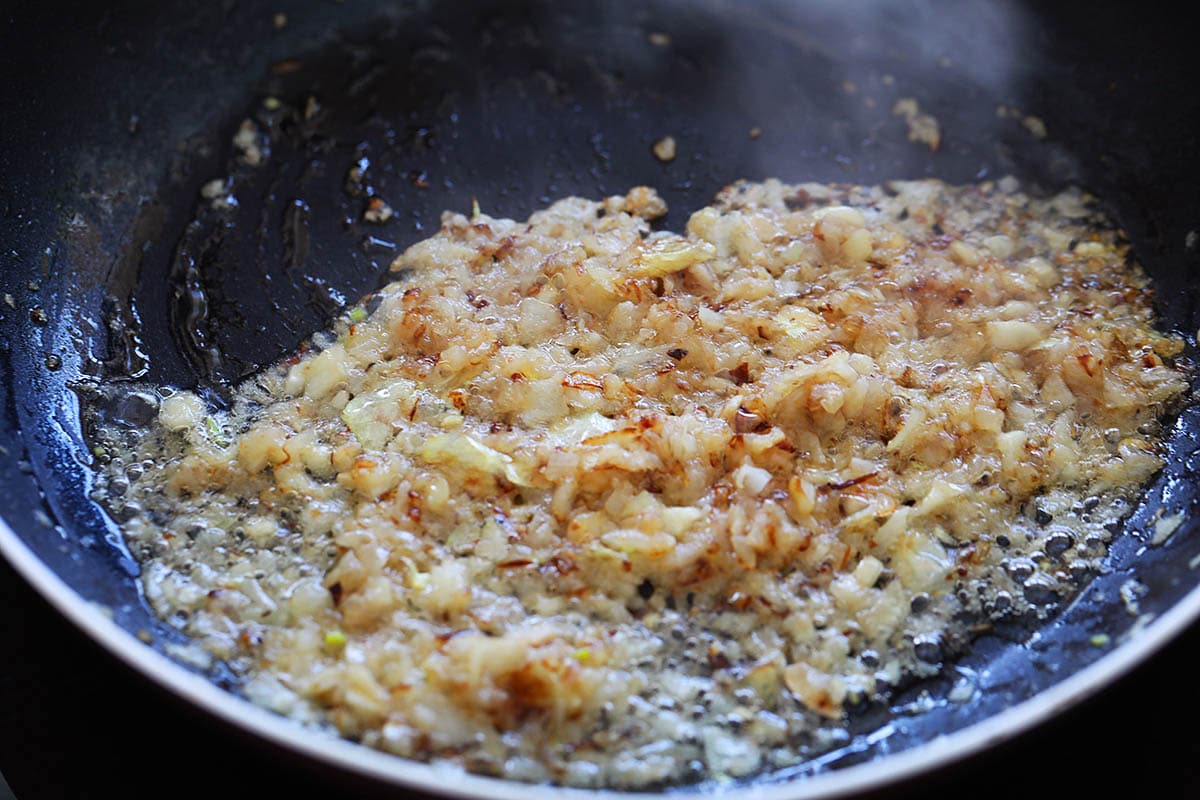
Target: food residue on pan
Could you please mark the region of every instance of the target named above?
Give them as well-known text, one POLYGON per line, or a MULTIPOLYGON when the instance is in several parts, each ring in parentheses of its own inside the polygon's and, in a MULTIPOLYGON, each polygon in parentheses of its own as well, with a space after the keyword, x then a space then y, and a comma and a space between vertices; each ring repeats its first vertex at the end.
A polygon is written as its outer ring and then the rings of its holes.
POLYGON ((233 145, 238 154, 238 161, 252 167, 256 167, 262 164, 268 152, 265 146, 266 138, 252 120, 246 118, 240 125, 232 140, 233 145))
POLYGON ((936 117, 921 111, 918 102, 915 98, 907 97, 896 101, 893 107, 893 114, 902 117, 907 125, 909 141, 926 144, 932 152, 936 152, 940 146, 941 140, 940 125, 936 117))
POLYGON ((381 224, 387 221, 394 215, 394 209, 377 195, 368 199, 363 214, 364 221, 377 224, 381 224))
POLYGON ((232 193, 232 182, 227 178, 217 178, 208 181, 200 187, 201 198, 209 202, 215 208, 229 208, 237 204, 236 198, 232 193))
POLYGON ((598 202, 569 197, 523 221, 447 213, 437 235, 408 249, 393 264, 398 280, 351 310, 306 350, 243 384, 230 412, 216 412, 190 391, 166 392, 148 431, 107 430, 101 449, 112 456, 98 482, 143 568, 145 595, 155 610, 236 671, 254 702, 390 752, 510 778, 595 787, 639 788, 748 775, 796 764, 836 744, 847 720, 905 677, 935 674, 977 628, 1004 617, 1042 614, 1101 565, 1111 531, 1140 486, 1160 468, 1160 420, 1184 393, 1179 340, 1154 331, 1146 278, 1129 260, 1128 248, 1078 190, 1034 200, 1009 180, 967 187, 908 180, 875 187, 739 182, 691 216, 683 235, 650 229, 667 206, 647 187, 598 202))
POLYGON ((1027 115, 1018 108, 1004 105, 996 107, 996 116, 1001 119, 1009 118, 1018 120, 1025 129, 1038 140, 1044 140, 1048 135, 1048 127, 1042 118, 1034 115, 1027 115))
POLYGON ((671 136, 665 136, 656 141, 653 145, 652 149, 653 153, 658 160, 664 162, 668 162, 675 159, 677 152, 677 147, 676 140, 671 136))

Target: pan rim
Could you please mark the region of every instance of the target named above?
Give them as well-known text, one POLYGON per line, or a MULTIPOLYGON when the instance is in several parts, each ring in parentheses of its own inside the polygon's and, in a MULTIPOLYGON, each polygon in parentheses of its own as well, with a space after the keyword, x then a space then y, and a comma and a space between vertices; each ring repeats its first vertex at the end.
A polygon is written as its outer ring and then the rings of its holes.
MULTIPOLYGON (((32 551, 0 517, 0 554, 38 593, 79 630, 121 662, 197 709, 292 753, 375 780, 449 798, 494 798, 498 800, 552 800, 566 796, 599 800, 660 796, 656 793, 570 788, 546 784, 532 784, 471 774, 454 767, 409 760, 310 729, 226 691, 146 645, 103 613, 99 605, 84 599, 32 551)), ((1160 615, 1096 661, 1032 697, 987 718, 904 751, 845 768, 778 783, 753 784, 719 792, 723 800, 816 800, 884 788, 955 763, 1012 739, 1089 698, 1119 680, 1200 618, 1200 588, 1198 584, 1160 615)))

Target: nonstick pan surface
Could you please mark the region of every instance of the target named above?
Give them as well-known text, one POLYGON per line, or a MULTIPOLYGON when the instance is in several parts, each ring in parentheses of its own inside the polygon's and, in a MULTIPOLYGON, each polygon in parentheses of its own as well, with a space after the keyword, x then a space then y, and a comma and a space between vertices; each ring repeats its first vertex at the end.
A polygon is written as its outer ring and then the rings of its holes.
MULTIPOLYGON (((170 688, 230 719, 248 713, 258 734, 292 739, 210 688, 235 684, 220 670, 200 681, 150 655, 179 637, 147 612, 114 523, 89 498, 90 459, 79 407, 95 401, 95 388, 131 380, 200 388, 219 404, 233 383, 293 349, 342 307, 378 285, 395 251, 433 232, 442 209, 469 210, 473 199, 491 214, 519 217, 559 196, 617 193, 637 184, 657 185, 673 209, 664 226, 677 229, 723 185, 738 178, 860 182, 927 176, 958 182, 1014 176, 1045 190, 1078 182, 1108 203, 1159 287, 1164 324, 1194 340, 1197 324, 1197 101, 1188 88, 1184 39, 1167 20, 1106 7, 1040 9, 1016 3, 805 5, 664 2, 647 4, 435 3, 392 5, 292 3, 23 10, 9 24, 4 85, 2 258, 3 406, 0 500, 8 527, 0 541, 20 571, 72 618, 170 688), (361 224, 362 196, 345 190, 346 171, 365 159, 370 186, 399 212, 384 227, 361 224), (910 140, 892 105, 907 96, 940 120, 943 141, 936 151, 910 140), (270 135, 270 154, 259 168, 237 163, 230 141, 247 117, 270 135), (219 210, 200 198, 201 186, 226 179, 237 206, 219 210), (676 137, 680 155, 668 165, 654 159, 650 145, 665 134, 676 137), (85 602, 109 608, 114 628, 86 609, 85 602)), ((981 639, 956 669, 897 698, 900 717, 880 711, 843 750, 794 774, 767 776, 768 790, 785 795, 851 785, 879 763, 898 776, 1022 729, 1106 683, 1196 617, 1198 456, 1194 439, 1200 417, 1193 407, 1175 424, 1168 467, 1147 494, 1110 554, 1110 568, 1044 626, 1004 629, 981 639), (1180 510, 1188 518, 1164 545, 1147 545, 1155 518, 1180 510), (1138 615, 1129 614, 1118 589, 1133 576, 1146 587, 1138 615), (967 702, 945 702, 947 689, 966 678, 978 689, 967 702), (928 757, 909 749, 955 731, 928 757), (854 765, 828 780, 806 775, 854 765), (991 727, 970 727, 1016 706, 991 727), (1121 646, 1097 647, 1100 632, 1121 646)), ((397 773, 372 754, 308 743, 308 753, 430 789, 455 790, 407 764, 397 773)), ((128 397, 102 410, 136 423, 146 408, 128 397)))

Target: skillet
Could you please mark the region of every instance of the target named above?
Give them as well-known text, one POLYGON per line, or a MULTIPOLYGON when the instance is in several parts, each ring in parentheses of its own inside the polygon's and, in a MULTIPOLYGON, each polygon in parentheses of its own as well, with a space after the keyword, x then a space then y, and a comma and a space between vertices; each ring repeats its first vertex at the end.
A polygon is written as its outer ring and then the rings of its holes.
MULTIPOLYGON (((148 630, 159 649, 178 637, 147 613, 115 526, 88 497, 90 458, 79 413, 100 386, 130 380, 198 387, 220 403, 230 384, 294 348, 339 308, 377 285, 394 251, 430 233, 443 208, 468 209, 473 196, 488 212, 518 217, 560 195, 613 193, 642 182, 657 185, 674 210, 664 224, 676 229, 723 185, 736 177, 875 182, 896 177, 934 176, 958 182, 1012 175, 1043 188, 1080 183, 1108 202, 1158 286, 1164 324, 1193 336, 1197 327, 1196 99, 1187 92, 1183 36, 1162 20, 1111 7, 1039 9, 1009 2, 906 7, 662 2, 649 4, 413 4, 382 6, 289 4, 26 9, 9 25, 3 93, 3 289, 14 301, 1 306, 4 428, 0 491, 6 525, 0 543, 17 568, 77 624, 188 699, 257 731, 383 778, 446 790, 420 769, 394 767, 346 748, 305 745, 174 666, 165 666, 129 633, 148 630), (362 199, 343 191, 346 169, 365 157, 374 189, 401 213, 377 229, 356 222, 362 199), (892 105, 909 96, 940 119, 944 140, 936 152, 909 141, 892 105), (230 140, 245 117, 273 133, 266 168, 245 170, 231 158, 230 140), (232 175, 239 206, 230 214, 216 215, 198 199, 203 184, 232 175), (650 143, 668 133, 679 141, 680 157, 666 166, 652 158, 650 143), (111 609, 112 627, 80 600, 111 609), (1037 138, 1030 114, 1045 122, 1048 137, 1037 138), (321 108, 305 119, 310 95, 321 108)), ((1175 424, 1169 461, 1110 554, 1110 568, 1038 630, 1019 626, 981 639, 963 662, 979 690, 966 704, 938 701, 964 672, 913 689, 896 703, 909 708, 928 691, 932 709, 893 720, 886 736, 871 738, 886 716, 863 720, 859 738, 806 772, 866 764, 816 781, 795 773, 768 778, 779 796, 852 788, 877 763, 895 778, 1022 729, 1111 680, 1196 617, 1196 522, 1191 515, 1163 546, 1146 546, 1157 513, 1192 512, 1197 492, 1194 408, 1175 424), (1145 586, 1142 623, 1115 598, 1131 576, 1145 586), (955 731, 935 754, 908 748, 955 731), (1110 649, 1092 643, 1098 633, 1125 644, 1110 649)), ((129 397, 102 410, 136 423, 145 409, 129 397)), ((466 783, 457 791, 522 792, 466 783)), ((204 676, 232 688, 231 675, 204 676)))

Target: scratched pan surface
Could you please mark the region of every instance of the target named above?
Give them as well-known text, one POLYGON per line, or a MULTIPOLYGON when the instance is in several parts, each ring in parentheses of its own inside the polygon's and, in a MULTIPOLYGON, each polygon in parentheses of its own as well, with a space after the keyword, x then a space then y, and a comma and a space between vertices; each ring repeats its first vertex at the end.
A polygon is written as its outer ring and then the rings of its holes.
MULTIPOLYGON (((5 423, 0 431, 0 550, 56 607, 119 656, 187 701, 301 754, 370 776, 434 792, 528 797, 526 787, 477 779, 448 780, 423 766, 316 739, 236 699, 236 681, 219 669, 200 677, 154 652, 179 636, 148 613, 115 524, 89 498, 90 463, 79 407, 95 384, 135 380, 199 388, 218 404, 234 383, 294 349, 343 307, 380 285, 395 252, 435 231, 443 209, 469 210, 474 198, 488 214, 519 217, 563 195, 602 196, 642 184, 657 186, 672 208, 664 226, 677 229, 724 184, 739 178, 861 182, 928 176, 962 182, 1013 175, 1038 188, 1080 183, 1105 200, 1157 284, 1164 327, 1187 334, 1191 359, 1200 309, 1197 108, 1187 69, 1184 32, 1165 18, 1127 17, 1117 4, 1046 10, 1011 2, 895 7, 891 4, 577 3, 213 3, 169 3, 149 9, 47 8, 17 12, 4 34, 0 142, 0 291, 0 395, 5 423), (939 149, 910 141, 893 105, 909 96, 942 125, 939 149), (261 165, 239 163, 230 140, 246 118, 268 139, 261 165), (360 217, 372 194, 384 198, 397 213, 381 226, 360 217), (666 165, 653 158, 650 145, 665 134, 677 139, 678 157, 666 165), (225 208, 200 196, 212 180, 225 181, 225 208), (362 186, 346 186, 347 171, 365 166, 362 186), (1035 137, 1027 116, 1044 121, 1048 136, 1035 137), (153 648, 129 634, 152 631, 153 648)), ((758 779, 774 797, 828 794, 884 783, 1014 735, 1111 681, 1198 617, 1197 519, 1200 413, 1192 406, 1173 425, 1167 469, 1147 491, 1111 550, 1108 569, 1042 623, 1010 624, 981 638, 942 678, 903 690, 891 709, 876 708, 856 718, 845 747, 795 770, 758 779), (1181 511, 1186 521, 1165 544, 1148 546, 1156 515, 1181 511), (1133 576, 1146 587, 1139 619, 1119 600, 1119 588, 1133 576), (947 702, 948 688, 966 678, 977 690, 968 701, 947 702)), ((135 423, 148 412, 133 400, 103 409, 135 423)))

